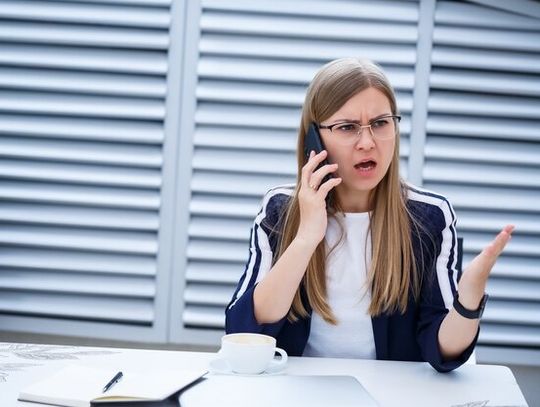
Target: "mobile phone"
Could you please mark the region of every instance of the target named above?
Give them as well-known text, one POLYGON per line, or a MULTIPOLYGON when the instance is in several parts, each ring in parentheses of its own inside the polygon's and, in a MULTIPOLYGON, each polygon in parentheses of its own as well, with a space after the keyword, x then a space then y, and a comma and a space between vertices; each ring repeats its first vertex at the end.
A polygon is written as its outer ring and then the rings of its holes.
MULTIPOLYGON (((312 122, 309 127, 307 133, 305 137, 304 146, 304 154, 306 158, 306 161, 309 160, 310 151, 314 151, 316 155, 317 154, 326 149, 325 148, 320 135, 318 128, 316 124, 312 122)), ((316 167, 315 171, 322 167, 322 166, 330 164, 327 158, 316 167)), ((325 176, 321 182, 321 184, 327 181, 333 177, 332 173, 330 173, 325 176)), ((327 206, 328 206, 331 200, 331 195, 333 191, 330 191, 326 198, 327 206)))

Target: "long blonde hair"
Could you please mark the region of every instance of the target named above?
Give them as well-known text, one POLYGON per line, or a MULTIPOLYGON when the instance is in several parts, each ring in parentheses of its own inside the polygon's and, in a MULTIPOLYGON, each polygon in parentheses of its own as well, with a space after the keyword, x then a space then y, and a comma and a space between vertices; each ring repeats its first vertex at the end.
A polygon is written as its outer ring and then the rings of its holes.
MULTIPOLYGON (((411 219, 406 206, 406 193, 404 184, 399 175, 399 129, 397 129, 393 158, 386 174, 370 195, 370 227, 372 243, 371 264, 367 277, 367 282, 371 295, 369 310, 370 315, 375 316, 385 312, 405 312, 411 290, 416 299, 419 293, 420 281, 412 248, 411 227, 411 219)), ((395 96, 392 87, 380 67, 371 61, 355 58, 343 58, 331 62, 322 67, 311 82, 306 94, 298 136, 297 151, 297 161, 298 167, 296 188, 288 203, 280 224, 278 249, 274 258, 274 262, 283 254, 296 235, 300 221, 298 194, 300 186, 301 170, 307 161, 304 155, 304 137, 311 122, 320 123, 329 118, 357 93, 371 87, 378 89, 388 98, 393 114, 398 114, 395 96)), ((292 322, 309 315, 302 300, 302 285, 312 310, 318 313, 329 323, 336 324, 337 321, 327 301, 325 266, 327 251, 324 239, 316 249, 310 260, 301 285, 296 292, 288 317, 292 322)), ((334 216, 342 210, 336 194, 328 210, 328 216, 334 216)))

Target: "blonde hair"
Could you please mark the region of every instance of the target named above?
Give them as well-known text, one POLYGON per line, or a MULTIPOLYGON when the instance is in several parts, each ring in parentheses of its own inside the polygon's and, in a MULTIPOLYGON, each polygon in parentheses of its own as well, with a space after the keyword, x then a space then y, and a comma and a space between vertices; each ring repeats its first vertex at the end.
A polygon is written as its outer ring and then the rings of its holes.
MULTIPOLYGON (((375 316, 385 312, 405 312, 411 286, 414 297, 418 297, 420 283, 412 247, 411 228, 411 218, 406 206, 406 195, 405 186, 399 175, 399 129, 397 129, 394 154, 387 172, 381 181, 370 195, 370 227, 372 243, 371 264, 367 277, 367 286, 371 292, 370 315, 375 316)), ((392 87, 380 67, 371 61, 355 58, 343 58, 331 62, 322 67, 311 82, 306 94, 298 136, 297 151, 297 161, 298 167, 296 188, 289 201, 280 223, 278 251, 274 257, 274 262, 283 254, 296 235, 300 221, 298 194, 300 186, 301 171, 307 160, 304 155, 304 137, 311 122, 321 123, 342 107, 351 97, 364 90, 371 87, 378 89, 387 97, 393 114, 398 114, 395 96, 392 87)), ((301 285, 296 291, 288 317, 291 322, 301 317, 308 317, 308 313, 302 301, 301 292, 304 288, 310 307, 329 323, 336 324, 337 321, 327 301, 325 266, 327 251, 324 238, 316 249, 310 260, 301 285)), ((328 210, 328 215, 333 216, 341 210, 336 194, 328 210)))

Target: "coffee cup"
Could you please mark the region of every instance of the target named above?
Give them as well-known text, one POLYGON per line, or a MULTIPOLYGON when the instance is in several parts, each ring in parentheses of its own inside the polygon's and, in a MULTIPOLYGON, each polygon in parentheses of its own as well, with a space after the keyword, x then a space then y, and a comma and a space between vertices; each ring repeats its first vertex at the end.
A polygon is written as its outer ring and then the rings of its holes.
POLYGON ((276 339, 267 335, 252 333, 236 333, 232 334, 224 335, 221 340, 221 348, 219 352, 220 357, 224 359, 233 372, 243 374, 259 374, 265 371, 277 371, 282 369, 287 362, 288 356, 285 350, 276 347, 276 339), (281 359, 275 359, 276 352, 281 355, 281 359))

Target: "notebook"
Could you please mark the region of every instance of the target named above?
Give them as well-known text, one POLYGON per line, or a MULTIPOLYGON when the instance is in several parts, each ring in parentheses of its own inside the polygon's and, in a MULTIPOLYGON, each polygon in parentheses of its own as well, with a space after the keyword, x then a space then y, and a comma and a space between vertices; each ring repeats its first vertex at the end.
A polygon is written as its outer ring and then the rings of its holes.
POLYGON ((352 376, 320 376, 280 375, 261 377, 248 377, 228 375, 208 375, 201 382, 183 392, 180 396, 180 406, 185 407, 251 407, 255 406, 260 407, 292 406, 297 407, 327 407, 331 406, 350 407, 374 407, 379 406, 357 379, 352 376))
POLYGON ((73 365, 66 367, 49 377, 43 379, 21 390, 18 399, 22 401, 28 401, 70 407, 85 407, 102 403, 114 403, 143 401, 147 402, 164 400, 200 378, 207 371, 195 370, 152 370, 146 371, 122 370, 123 375, 119 382, 103 393, 104 386, 118 373, 118 369, 88 367, 88 366, 73 365))

